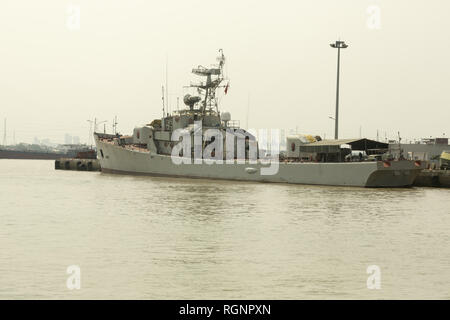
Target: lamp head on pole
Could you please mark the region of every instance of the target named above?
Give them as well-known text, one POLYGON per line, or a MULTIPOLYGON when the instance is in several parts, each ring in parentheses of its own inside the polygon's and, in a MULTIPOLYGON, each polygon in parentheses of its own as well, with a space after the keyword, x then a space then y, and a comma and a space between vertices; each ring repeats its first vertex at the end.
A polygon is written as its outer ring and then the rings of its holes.
POLYGON ((335 48, 344 49, 348 47, 348 45, 343 41, 336 41, 336 42, 329 45, 333 48, 335 48))

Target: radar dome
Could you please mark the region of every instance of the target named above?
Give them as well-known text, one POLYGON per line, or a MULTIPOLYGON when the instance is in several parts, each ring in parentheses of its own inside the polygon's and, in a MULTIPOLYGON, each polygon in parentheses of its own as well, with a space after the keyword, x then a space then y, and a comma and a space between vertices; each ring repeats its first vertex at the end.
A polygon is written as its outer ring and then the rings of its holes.
POLYGON ((231 114, 228 112, 223 112, 221 115, 221 120, 224 121, 230 121, 231 119, 231 114))

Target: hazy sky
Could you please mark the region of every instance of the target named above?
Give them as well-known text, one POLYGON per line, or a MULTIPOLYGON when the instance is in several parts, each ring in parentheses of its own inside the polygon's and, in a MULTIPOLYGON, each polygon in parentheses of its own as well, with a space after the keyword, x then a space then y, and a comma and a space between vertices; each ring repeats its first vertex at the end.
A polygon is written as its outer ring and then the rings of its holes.
POLYGON ((0 141, 3 137, 3 118, 7 117, 9 142, 15 129, 16 141, 31 142, 35 136, 63 143, 65 133, 77 135, 85 142, 89 132, 87 119, 109 120, 107 130, 111 131, 112 118, 117 114, 121 133, 130 133, 134 127, 161 116, 161 86, 165 81, 166 55, 169 61, 169 89, 173 110, 176 106, 176 97, 184 94, 183 87, 196 77, 190 73, 193 66, 214 64, 218 49, 223 48, 227 60, 226 69, 230 82, 229 93, 222 99, 221 110, 228 111, 245 126, 247 113, 247 99, 250 94, 249 128, 298 128, 300 132, 332 137, 335 123, 327 117, 335 115, 336 51, 328 45, 340 37, 350 45, 342 53, 340 137, 358 137, 361 126, 363 136, 375 137, 378 128, 381 136, 395 137, 397 130, 406 138, 450 135, 450 2, 446 0, 330 0, 308 1, 191 0, 187 1, 89 0, 2 0, 0 6, 0 141), (77 7, 80 11, 79 30, 76 23, 77 7), (381 16, 377 20, 377 7, 381 16))

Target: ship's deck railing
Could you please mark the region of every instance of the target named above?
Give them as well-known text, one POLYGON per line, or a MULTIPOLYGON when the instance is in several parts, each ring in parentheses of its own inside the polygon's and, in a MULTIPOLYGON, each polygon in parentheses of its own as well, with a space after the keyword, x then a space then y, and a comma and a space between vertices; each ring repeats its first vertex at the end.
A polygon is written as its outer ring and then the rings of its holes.
MULTIPOLYGON (((238 120, 230 120, 226 122, 226 126, 230 128, 240 128, 240 121, 238 120)), ((224 123, 225 125, 225 121, 221 121, 224 123)))

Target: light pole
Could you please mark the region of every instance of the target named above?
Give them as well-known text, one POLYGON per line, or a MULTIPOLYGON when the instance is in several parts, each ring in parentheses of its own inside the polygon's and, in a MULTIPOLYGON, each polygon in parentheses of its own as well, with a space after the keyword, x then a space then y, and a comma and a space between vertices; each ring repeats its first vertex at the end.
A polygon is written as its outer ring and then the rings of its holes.
POLYGON ((348 47, 348 45, 343 41, 336 41, 336 42, 329 45, 333 48, 337 48, 338 50, 337 65, 337 79, 336 98, 336 102, 335 123, 335 139, 338 139, 338 127, 339 107, 339 86, 340 66, 340 49, 344 49, 348 47))
POLYGON ((335 121, 335 117, 329 116, 328 117, 328 118, 334 121, 335 121))

